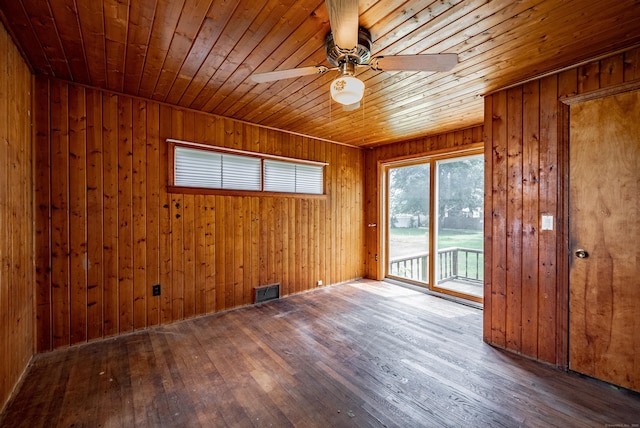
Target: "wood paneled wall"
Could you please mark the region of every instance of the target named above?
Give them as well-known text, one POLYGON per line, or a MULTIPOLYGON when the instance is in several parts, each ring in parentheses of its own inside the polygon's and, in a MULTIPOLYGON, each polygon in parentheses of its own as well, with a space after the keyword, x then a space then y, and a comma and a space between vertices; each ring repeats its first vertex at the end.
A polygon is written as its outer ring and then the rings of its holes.
POLYGON ((366 274, 368 278, 380 280, 384 278, 384 268, 380 263, 382 251, 380 235, 383 231, 380 216, 380 188, 379 164, 381 161, 402 158, 409 158, 415 156, 428 154, 432 152, 450 149, 459 150, 474 144, 483 143, 483 126, 479 125, 468 129, 425 137, 418 139, 378 147, 367 150, 365 154, 366 183, 365 188, 365 205, 366 247, 365 261, 366 265, 366 274))
POLYGON ((280 282, 282 296, 315 288, 321 279, 325 286, 364 276, 363 185, 364 157, 360 149, 288 134, 176 107, 53 80, 36 79, 37 154, 36 196, 37 200, 37 351, 45 351, 252 303, 254 286, 280 282), (167 193, 168 153, 167 137, 284 156, 326 162, 326 197, 229 196, 167 193), (152 297, 152 285, 161 284, 162 296, 152 297))
POLYGON ((3 407, 33 354, 34 331, 33 298, 34 271, 33 254, 34 233, 33 222, 33 185, 31 112, 32 100, 32 78, 31 73, 5 29, 0 24, 0 411, 3 407))
POLYGON ((484 339, 489 343, 546 362, 560 366, 567 365, 567 343, 568 293, 566 280, 568 261, 563 256, 566 245, 563 233, 567 221, 563 206, 567 148, 563 128, 565 119, 561 101, 566 98, 640 80, 640 48, 632 50, 495 93, 485 98, 486 205, 485 210, 485 290, 484 339), (541 215, 553 215, 555 220, 554 230, 540 230, 541 215))

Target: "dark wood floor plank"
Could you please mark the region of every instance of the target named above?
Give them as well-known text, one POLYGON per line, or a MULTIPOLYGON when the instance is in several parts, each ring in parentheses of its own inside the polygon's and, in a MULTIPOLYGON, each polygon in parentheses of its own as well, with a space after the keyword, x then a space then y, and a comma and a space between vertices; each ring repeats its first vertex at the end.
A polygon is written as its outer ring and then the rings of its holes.
POLYGON ((53 426, 284 427, 404 427, 458 426, 501 427, 631 426, 640 423, 640 395, 577 374, 564 372, 494 348, 482 342, 482 311, 391 284, 364 280, 321 289, 254 306, 162 326, 111 339, 35 356, 19 389, 0 417, 0 426, 23 427, 53 426))
POLYGON ((285 413, 288 415, 288 421, 294 426, 312 426, 318 423, 328 426, 328 421, 321 418, 312 419, 305 409, 305 401, 298 398, 299 383, 294 376, 295 372, 291 366, 285 363, 288 370, 273 370, 272 366, 283 360, 272 352, 265 352, 269 347, 266 342, 251 330, 245 327, 240 317, 236 317, 233 321, 235 328, 246 336, 244 340, 254 345, 243 354, 251 368, 250 374, 265 394, 267 394, 276 406, 281 409, 286 409, 285 413))
POLYGON ((131 381, 133 388, 132 398, 134 414, 134 421, 136 426, 159 426, 162 420, 157 410, 153 404, 156 392, 162 385, 162 373, 157 366, 152 344, 148 335, 136 335, 127 342, 130 369, 132 374, 131 381))
POLYGON ((192 391, 186 388, 182 378, 182 372, 189 376, 188 367, 181 361, 180 354, 186 346, 181 339, 188 341, 189 337, 180 332, 181 324, 175 324, 168 330, 160 329, 150 332, 156 363, 162 375, 161 384, 156 386, 154 406, 158 411, 160 421, 168 426, 200 426, 198 419, 192 408, 196 406, 199 397, 191 395, 192 391))
POLYGON ((67 412, 61 413, 57 425, 62 426, 91 426, 92 421, 96 420, 97 410, 100 404, 97 398, 100 387, 99 378, 103 361, 99 353, 98 355, 99 347, 91 348, 89 353, 84 353, 76 352, 72 354, 74 359, 69 365, 70 371, 66 389, 61 408, 73 408, 75 412, 67 412), (82 357, 82 362, 77 359, 82 357))

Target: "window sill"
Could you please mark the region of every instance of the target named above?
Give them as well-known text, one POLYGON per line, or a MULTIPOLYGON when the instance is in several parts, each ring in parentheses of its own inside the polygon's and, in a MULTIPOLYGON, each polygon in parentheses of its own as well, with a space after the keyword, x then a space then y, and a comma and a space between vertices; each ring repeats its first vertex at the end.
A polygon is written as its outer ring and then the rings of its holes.
POLYGON ((227 189, 193 188, 195 187, 167 186, 167 192, 170 193, 186 194, 205 195, 230 196, 259 197, 272 197, 289 198, 308 199, 327 200, 327 194, 310 194, 298 193, 280 192, 258 191, 235 190, 227 189))

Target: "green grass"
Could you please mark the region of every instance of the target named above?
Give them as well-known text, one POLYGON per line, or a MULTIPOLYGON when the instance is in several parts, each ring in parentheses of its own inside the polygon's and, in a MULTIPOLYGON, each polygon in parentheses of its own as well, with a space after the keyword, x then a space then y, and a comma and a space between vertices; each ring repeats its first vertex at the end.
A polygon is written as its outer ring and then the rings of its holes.
POLYGON ((443 229, 438 235, 438 248, 459 247, 483 250, 483 232, 480 230, 467 230, 443 229))
MULTIPOLYGON (((438 235, 438 248, 457 247, 461 247, 475 249, 483 249, 483 230, 478 230, 442 229, 438 235)), ((394 241, 406 243, 417 242, 423 243, 428 246, 427 242, 429 230, 428 228, 390 228, 390 241, 394 241)))

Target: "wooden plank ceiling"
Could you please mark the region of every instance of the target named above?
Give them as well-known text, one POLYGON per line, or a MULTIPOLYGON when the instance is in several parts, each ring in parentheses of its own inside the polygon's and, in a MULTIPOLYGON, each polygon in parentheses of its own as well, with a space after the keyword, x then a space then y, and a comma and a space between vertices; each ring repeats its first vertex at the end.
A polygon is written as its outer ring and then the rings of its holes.
POLYGON ((121 0, 1 0, 2 19, 36 73, 174 104, 267 126, 357 146, 374 146, 483 123, 483 94, 531 77, 640 43, 640 3, 636 0, 529 0, 513 1, 469 0, 360 0, 360 25, 370 30, 374 44, 372 55, 431 53, 458 53, 460 63, 449 72, 377 72, 370 69, 358 75, 366 84, 363 108, 347 113, 329 98, 329 85, 338 72, 256 85, 248 78, 251 73, 314 65, 329 65, 324 52, 324 38, 330 29, 327 9, 323 0, 121 0))

